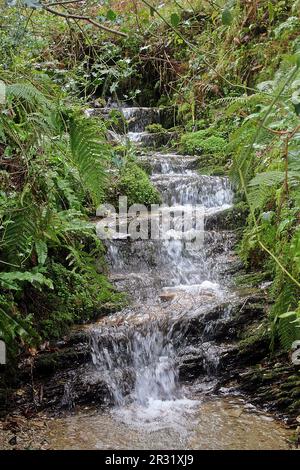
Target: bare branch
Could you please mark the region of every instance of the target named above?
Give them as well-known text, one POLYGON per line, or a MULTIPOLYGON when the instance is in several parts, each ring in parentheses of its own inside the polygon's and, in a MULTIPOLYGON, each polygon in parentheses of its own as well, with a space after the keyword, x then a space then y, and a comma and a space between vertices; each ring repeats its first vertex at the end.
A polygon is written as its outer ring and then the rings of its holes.
POLYGON ((86 0, 68 0, 66 1, 59 1, 51 3, 47 3, 48 8, 50 5, 50 7, 59 5, 63 5, 76 3, 80 3, 86 0))
POLYGON ((78 15, 71 13, 63 13, 51 8, 47 5, 43 4, 43 8, 50 13, 67 19, 73 19, 82 20, 94 25, 98 28, 110 33, 113 34, 123 37, 127 37, 127 34, 120 31, 115 30, 105 26, 99 23, 91 18, 87 16, 82 15, 78 15))

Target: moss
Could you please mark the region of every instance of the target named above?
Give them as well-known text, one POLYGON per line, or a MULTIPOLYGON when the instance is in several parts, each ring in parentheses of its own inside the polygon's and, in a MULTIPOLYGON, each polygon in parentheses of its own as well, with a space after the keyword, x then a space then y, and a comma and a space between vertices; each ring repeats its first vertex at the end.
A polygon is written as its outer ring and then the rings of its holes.
POLYGON ((187 132, 191 132, 197 130, 206 129, 208 126, 207 121, 206 121, 203 119, 199 119, 195 121, 192 120, 188 122, 185 126, 185 128, 187 132))
POLYGON ((145 130, 150 133, 162 133, 166 132, 166 128, 165 130, 162 125, 158 123, 152 123, 154 124, 150 124, 145 127, 145 130))
POLYGON ((236 230, 244 226, 245 221, 248 213, 248 206, 236 206, 229 208, 211 216, 206 225, 208 229, 215 227, 221 230, 236 230))
POLYGON ((297 388, 290 393, 291 397, 296 398, 300 398, 300 389, 299 387, 297 388))
POLYGON ((47 289, 41 291, 31 288, 27 290, 22 302, 26 303, 27 309, 31 312, 32 324, 42 339, 58 338, 67 332, 69 326, 75 323, 82 323, 100 316, 106 313, 106 305, 114 305, 114 310, 121 308, 125 303, 125 296, 115 291, 113 287, 108 281, 105 276, 94 271, 90 273, 82 273, 70 270, 61 263, 49 262, 48 267, 48 273, 52 280, 54 286, 53 290, 47 289))
POLYGON ((292 375, 287 378, 288 381, 293 381, 291 382, 297 381, 295 382, 299 381, 300 377, 300 375, 292 375))
POLYGON ((146 174, 150 176, 152 173, 152 167, 150 163, 151 162, 145 161, 141 161, 140 163, 139 161, 139 165, 146 173, 146 174))
POLYGON ((299 412, 300 408, 300 400, 297 400, 293 402, 291 406, 290 404, 290 409, 294 411, 299 412))
POLYGON ((226 144, 226 140, 219 135, 217 131, 212 128, 208 128, 193 132, 184 134, 181 138, 181 145, 185 153, 193 155, 196 154, 203 154, 207 155, 224 154, 226 144))
POLYGON ((36 359, 34 365, 35 369, 40 373, 46 374, 54 372, 59 369, 63 369, 72 366, 77 362, 83 362, 90 354, 89 349, 84 349, 77 351, 71 348, 68 348, 63 350, 45 354, 39 354, 36 359))
POLYGON ((262 343, 267 344, 270 339, 270 334, 267 327, 267 322, 263 321, 262 323, 256 324, 252 324, 242 332, 240 342, 239 340, 238 347, 239 350, 238 355, 245 355, 250 351, 255 351, 255 349, 260 347, 262 343))
MULTIPOLYGON (((294 388, 296 385, 297 387, 297 383, 293 382, 287 382, 282 384, 281 388, 285 390, 290 390, 294 388)), ((300 386, 300 382, 298 382, 298 386, 300 386)))
POLYGON ((127 196, 128 200, 128 206, 135 204, 143 204, 147 206, 151 204, 160 203, 161 199, 160 194, 151 182, 146 172, 138 165, 132 161, 128 161, 122 170, 118 181, 116 190, 118 195, 127 196))
POLYGON ((204 155, 199 157, 197 167, 201 174, 205 174, 213 176, 221 176, 226 175, 228 169, 228 159, 225 155, 216 154, 212 155, 204 155))

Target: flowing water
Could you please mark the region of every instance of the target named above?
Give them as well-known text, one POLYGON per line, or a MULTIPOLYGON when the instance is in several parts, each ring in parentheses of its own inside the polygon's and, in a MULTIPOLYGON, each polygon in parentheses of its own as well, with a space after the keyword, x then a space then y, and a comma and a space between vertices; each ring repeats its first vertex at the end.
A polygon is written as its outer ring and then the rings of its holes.
MULTIPOLYGON (((222 369, 222 357, 230 352, 231 345, 218 340, 220 327, 230 321, 231 313, 240 300, 232 285, 231 272, 238 261, 233 251, 235 240, 234 233, 227 230, 204 230, 200 245, 193 247, 182 234, 182 211, 192 213, 196 204, 201 207, 204 227, 209 227, 209 219, 232 205, 233 193, 228 179, 224 177, 201 176, 196 170, 197 158, 181 155, 144 150, 140 157, 141 163, 151 167, 151 179, 160 192, 164 204, 173 207, 172 223, 165 231, 169 235, 153 239, 141 239, 128 236, 106 240, 107 256, 113 282, 119 290, 129 293, 132 302, 129 307, 90 326, 92 365, 86 372, 86 380, 101 378, 108 390, 113 407, 104 411, 82 411, 52 422, 49 441, 54 448, 170 449, 175 448, 208 449, 241 449, 286 448, 286 431, 270 417, 237 397, 213 397, 216 376, 222 369)), ((129 123, 129 139, 146 145, 150 142, 144 128, 148 123, 159 122, 159 109, 126 108, 122 110, 129 123)), ((154 220, 160 220, 158 213, 144 213, 139 214, 139 221, 145 221, 146 232, 154 220)), ((193 219, 188 231, 195 230, 193 219)))

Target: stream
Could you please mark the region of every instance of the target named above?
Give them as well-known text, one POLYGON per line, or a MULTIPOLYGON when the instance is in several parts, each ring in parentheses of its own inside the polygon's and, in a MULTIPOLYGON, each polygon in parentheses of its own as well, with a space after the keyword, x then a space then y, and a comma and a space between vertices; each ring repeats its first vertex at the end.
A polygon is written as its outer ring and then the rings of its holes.
MULTIPOLYGON (((286 429, 271 416, 255 407, 230 388, 221 387, 215 394, 218 377, 228 366, 228 358, 234 357, 234 346, 228 338, 233 316, 243 301, 233 283, 232 276, 239 262, 234 251, 235 233, 212 222, 216 215, 232 207, 233 193, 229 180, 225 177, 199 175, 196 167, 198 158, 148 149, 155 136, 145 131, 145 125, 159 121, 159 110, 148 108, 124 108, 123 113, 129 124, 128 134, 119 138, 129 138, 138 146, 140 162, 151 170, 151 179, 161 194, 165 212, 172 205, 171 224, 167 227, 159 227, 157 239, 125 236, 115 236, 105 241, 111 279, 118 290, 128 293, 131 299, 130 306, 87 327, 89 332, 92 362, 83 372, 83 380, 94 381, 101 380, 108 391, 110 406, 102 410, 89 408, 71 412, 50 422, 48 440, 52 449, 60 449, 288 449, 286 429), (194 246, 191 241, 197 230, 194 210, 196 205, 202 209, 201 243, 194 246), (191 215, 189 228, 183 235, 182 224, 182 212, 191 215)), ((138 218, 147 233, 149 226, 159 224, 161 213, 141 211, 138 218)), ((118 218, 119 227, 128 223, 118 218)), ((133 217, 132 227, 136 229, 133 217)))

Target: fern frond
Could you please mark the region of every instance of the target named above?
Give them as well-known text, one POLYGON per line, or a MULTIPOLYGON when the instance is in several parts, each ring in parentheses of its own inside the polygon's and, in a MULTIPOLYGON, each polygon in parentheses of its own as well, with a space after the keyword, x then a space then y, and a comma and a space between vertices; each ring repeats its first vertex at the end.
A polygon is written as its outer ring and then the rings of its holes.
POLYGON ((102 201, 106 179, 106 175, 105 168, 110 154, 110 150, 107 143, 101 134, 101 130, 97 124, 90 119, 79 118, 81 119, 73 119, 70 124, 70 141, 72 162, 77 169, 84 187, 88 190, 92 197, 94 203, 97 205, 102 201))
POLYGON ((28 282, 32 284, 45 285, 53 290, 53 285, 52 281, 41 273, 34 270, 30 271, 23 271, 25 272, 20 271, 8 272, 0 273, 0 286, 6 289, 19 290, 19 283, 28 282))
POLYGON ((296 327, 295 326, 292 322, 296 320, 296 315, 286 318, 281 318, 279 319, 278 328, 278 332, 281 345, 283 349, 287 350, 287 351, 291 349, 292 344, 295 340, 299 339, 299 334, 296 327))
POLYGON ((267 103, 269 101, 269 97, 262 93, 255 93, 251 95, 234 96, 226 97, 219 99, 214 102, 217 106, 226 106, 225 112, 226 116, 230 116, 238 111, 242 110, 246 108, 250 109, 254 107, 263 103, 267 103))
POLYGON ((1 245, 4 247, 7 254, 7 259, 14 264, 22 264, 22 261, 30 256, 32 249, 32 244, 35 237, 37 228, 36 221, 36 215, 33 209, 29 215, 25 208, 16 213, 9 219, 5 221, 5 227, 3 239, 1 241, 1 245))
POLYGON ((270 171, 257 174, 249 183, 250 187, 262 185, 267 186, 272 186, 277 185, 283 181, 284 177, 284 173, 283 171, 273 170, 274 171, 270 171))
POLYGON ((41 109, 45 108, 49 109, 53 109, 54 106, 52 102, 46 98, 44 94, 37 89, 32 83, 14 83, 6 86, 6 90, 7 96, 27 104, 32 110, 37 108, 41 109))

